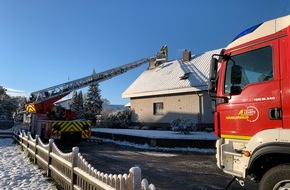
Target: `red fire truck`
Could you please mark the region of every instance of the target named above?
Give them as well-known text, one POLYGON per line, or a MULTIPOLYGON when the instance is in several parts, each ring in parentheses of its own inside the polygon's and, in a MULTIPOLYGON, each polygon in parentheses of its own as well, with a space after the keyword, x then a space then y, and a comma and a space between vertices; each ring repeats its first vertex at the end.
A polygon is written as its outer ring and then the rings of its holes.
POLYGON ((290 189, 290 15, 282 17, 278 18, 256 25, 242 32, 218 55, 213 55, 210 71, 209 82, 209 91, 215 103, 214 117, 215 133, 219 138, 216 143, 216 151, 217 166, 223 170, 224 172, 233 176, 243 185, 246 177, 256 182, 259 182, 259 189, 265 190, 270 189, 290 189))
POLYGON ((25 106, 27 112, 31 114, 31 135, 38 135, 44 139, 50 139, 61 140, 65 142, 74 141, 80 141, 89 139, 91 135, 91 121, 77 120, 75 112, 72 111, 59 106, 55 106, 54 103, 74 91, 83 88, 92 84, 99 83, 124 73, 130 70, 140 66, 148 62, 155 64, 167 61, 167 54, 168 50, 166 45, 161 47, 160 51, 154 55, 120 66, 103 72, 97 73, 93 72, 93 74, 85 77, 47 88, 31 93, 30 99, 25 106))

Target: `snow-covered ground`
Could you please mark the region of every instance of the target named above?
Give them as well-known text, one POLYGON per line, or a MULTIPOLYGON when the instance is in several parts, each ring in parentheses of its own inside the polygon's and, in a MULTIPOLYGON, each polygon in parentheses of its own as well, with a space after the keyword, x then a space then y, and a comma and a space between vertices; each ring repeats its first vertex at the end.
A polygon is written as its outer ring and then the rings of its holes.
POLYGON ((102 128, 93 128, 92 131, 99 132, 103 132, 115 134, 120 134, 134 136, 151 138, 168 139, 186 139, 211 140, 215 140, 217 139, 214 133, 215 132, 208 132, 210 133, 202 132, 194 132, 185 135, 177 132, 172 131, 156 130, 145 130, 125 129, 120 129, 102 128))
MULTIPOLYGON (((214 132, 207 133, 205 132, 194 132, 185 135, 177 132, 169 131, 147 130, 124 129, 120 129, 100 128, 93 128, 92 131, 97 132, 103 132, 115 134, 120 134, 133 136, 140 137, 152 138, 161 139, 190 139, 195 140, 193 139, 206 140, 215 140, 217 139, 214 133, 214 132)), ((102 139, 104 138, 100 139, 104 142, 109 142, 125 146, 148 150, 156 151, 183 152, 188 152, 211 153, 215 153, 215 149, 198 148, 186 147, 182 147, 168 148, 155 146, 153 147, 147 144, 142 144, 144 145, 123 141, 117 141, 109 139, 102 139)), ((94 138, 93 136, 92 139, 94 138)))
MULTIPOLYGON (((13 138, 0 138, 0 153, 1 157, 0 162, 1 167, 0 170, 0 189, 7 190, 32 190, 36 189, 45 190, 57 190, 56 186, 46 177, 44 171, 30 161, 20 149, 20 146, 15 145, 13 138)), ((94 128, 93 131, 106 132, 110 131, 111 132, 119 134, 124 134, 136 136, 156 138, 195 139, 204 139, 215 140, 216 138, 213 133, 193 133, 186 135, 184 135, 170 131, 142 130, 124 130, 114 129, 98 128, 94 128)), ((152 150, 178 151, 187 151, 204 152, 206 153, 215 151, 208 149, 182 148, 167 148, 151 147, 148 145, 137 145, 133 143, 125 142, 114 142, 115 143, 127 146, 130 146, 138 148, 152 150)), ((113 140, 103 139, 104 141, 113 142, 113 140)))
POLYGON ((42 170, 38 168, 38 166, 30 162, 29 158, 25 156, 23 152, 20 150, 20 146, 15 146, 13 138, 0 138, 0 153, 1 157, 0 162, 0 190, 37 190, 35 189, 43 190, 57 190, 56 186, 46 178, 42 170))

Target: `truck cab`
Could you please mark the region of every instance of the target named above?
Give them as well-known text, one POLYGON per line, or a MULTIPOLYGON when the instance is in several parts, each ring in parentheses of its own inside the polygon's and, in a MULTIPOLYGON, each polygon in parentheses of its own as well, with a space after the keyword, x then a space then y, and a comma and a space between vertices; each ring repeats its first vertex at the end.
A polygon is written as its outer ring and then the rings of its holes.
POLYGON ((290 187, 290 78, 290 53, 289 47, 290 43, 289 39, 290 29, 290 15, 288 15, 259 24, 243 31, 218 55, 213 55, 210 72, 209 81, 209 91, 215 103, 214 117, 215 131, 218 138, 216 145, 217 151, 216 155, 218 167, 225 172, 238 178, 244 178, 248 177, 256 182, 260 182, 260 189, 274 189, 277 187, 290 187))

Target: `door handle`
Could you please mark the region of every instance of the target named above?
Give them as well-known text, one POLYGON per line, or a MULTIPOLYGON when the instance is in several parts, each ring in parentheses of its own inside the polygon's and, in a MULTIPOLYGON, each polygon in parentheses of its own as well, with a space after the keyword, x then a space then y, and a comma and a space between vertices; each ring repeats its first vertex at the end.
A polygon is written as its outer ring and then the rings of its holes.
POLYGON ((269 117, 271 120, 275 120, 282 119, 282 108, 277 107, 279 108, 270 108, 268 112, 269 117))

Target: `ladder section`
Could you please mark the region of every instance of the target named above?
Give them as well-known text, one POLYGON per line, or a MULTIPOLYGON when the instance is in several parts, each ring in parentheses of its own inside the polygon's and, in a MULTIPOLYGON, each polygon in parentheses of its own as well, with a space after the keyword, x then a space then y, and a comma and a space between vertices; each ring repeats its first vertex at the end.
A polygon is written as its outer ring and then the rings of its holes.
POLYGON ((71 81, 44 89, 38 91, 32 92, 30 98, 30 102, 39 103, 54 99, 52 100, 56 101, 58 98, 60 99, 65 96, 69 94, 71 92, 93 84, 101 82, 109 79, 116 76, 124 73, 130 70, 140 66, 143 64, 153 60, 158 60, 158 61, 162 60, 166 61, 167 59, 167 46, 162 46, 159 52, 155 55, 132 62, 119 67, 114 68, 103 72, 97 73, 94 71, 92 75, 71 81))
POLYGON ((73 91, 77 90, 95 83, 98 83, 109 79, 115 76, 119 75, 128 71, 134 68, 138 67, 147 62, 154 57, 149 57, 151 58, 147 58, 136 61, 132 63, 127 64, 120 67, 108 70, 103 72, 97 73, 94 71, 92 75, 78 79, 61 84, 57 85, 31 93, 31 101, 34 101, 35 103, 48 100, 49 99, 51 99, 55 97, 61 96, 64 94, 68 94, 73 91))

